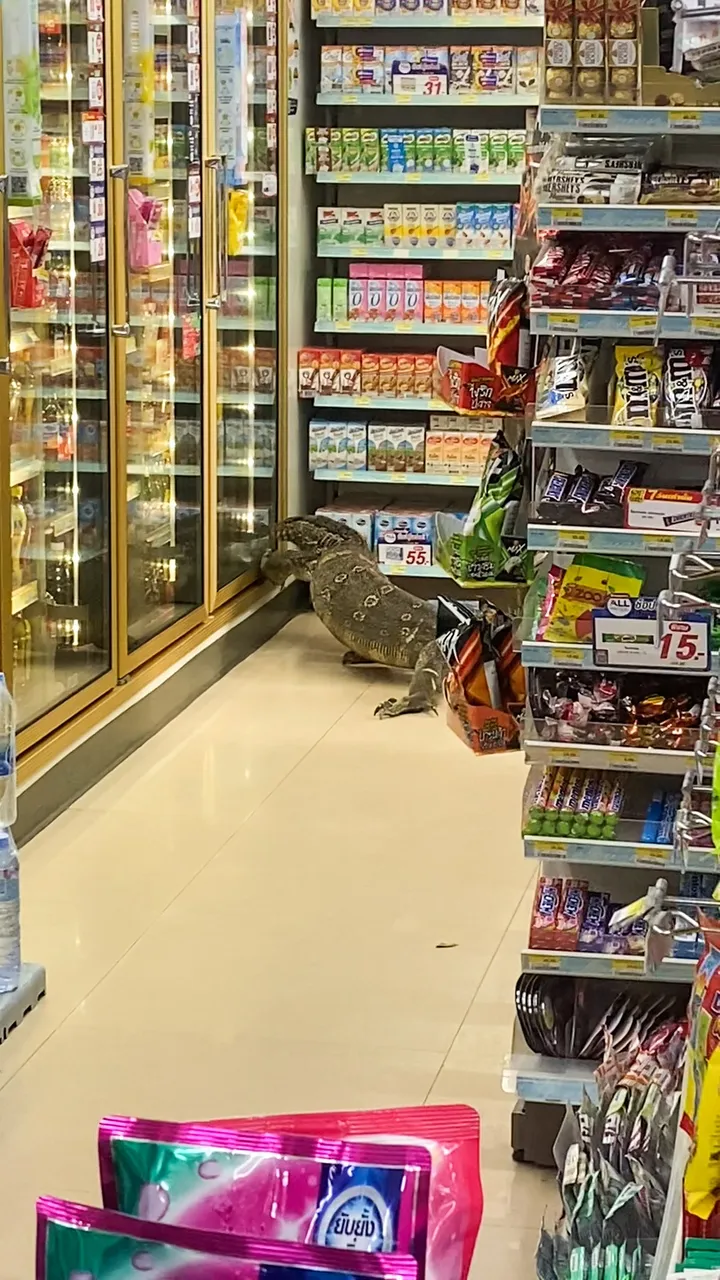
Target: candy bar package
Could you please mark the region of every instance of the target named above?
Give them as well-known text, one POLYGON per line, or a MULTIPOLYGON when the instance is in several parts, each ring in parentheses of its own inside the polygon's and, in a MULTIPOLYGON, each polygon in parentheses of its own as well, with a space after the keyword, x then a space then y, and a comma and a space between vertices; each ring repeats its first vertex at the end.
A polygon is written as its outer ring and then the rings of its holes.
POLYGON ((575 643, 588 640, 592 633, 592 609, 603 609, 611 595, 639 596, 645 580, 645 570, 641 565, 613 557, 605 557, 582 553, 574 557, 558 584, 556 576, 552 582, 552 601, 547 617, 543 613, 544 622, 542 639, 555 643, 575 643))
POLYGON ((423 1146, 362 1143, 272 1132, 256 1132, 114 1117, 102 1120, 98 1135, 104 1207, 154 1221, 169 1222, 194 1229, 251 1233, 266 1239, 278 1238, 364 1251, 409 1253, 418 1258, 420 1275, 424 1274, 430 1170, 430 1156, 423 1146))
POLYGON ((475 1109, 464 1105, 448 1105, 360 1111, 307 1113, 211 1121, 213 1126, 232 1130, 303 1134, 347 1141, 390 1142, 423 1146, 430 1154, 432 1163, 429 1204, 426 1273, 430 1280, 445 1280, 449 1277, 466 1280, 482 1218, 483 1198, 480 1177, 480 1119, 475 1109))
POLYGON ((588 380, 598 348, 587 344, 582 344, 577 340, 573 341, 569 350, 564 349, 566 345, 556 339, 542 365, 538 382, 536 418, 550 420, 566 418, 581 422, 585 419, 588 400, 588 380))
POLYGON ((678 677, 672 681, 672 690, 665 694, 657 693, 657 677, 638 672, 600 673, 536 668, 529 673, 529 701, 537 732, 543 740, 565 742, 582 742, 605 746, 628 746, 689 751, 694 748, 707 682, 699 677, 678 677))
POLYGON ((685 429, 702 428, 702 411, 710 406, 712 399, 711 368, 713 357, 713 348, 705 345, 687 343, 666 346, 663 380, 663 396, 666 420, 676 426, 685 429))
POLYGON ((652 427, 656 425, 659 405, 662 373, 662 356, 657 348, 645 346, 628 346, 618 345, 615 350, 616 364, 616 384, 612 419, 613 425, 643 427, 652 427))
POLYGON ((312 1245, 298 1244, 146 1221, 106 1209, 102 1210, 44 1197, 37 1204, 36 1280, 78 1280, 82 1277, 97 1280, 133 1280, 138 1274, 149 1273, 167 1280, 359 1280, 363 1277, 391 1280, 417 1280, 417 1265, 414 1259, 401 1255, 354 1253, 312 1245))

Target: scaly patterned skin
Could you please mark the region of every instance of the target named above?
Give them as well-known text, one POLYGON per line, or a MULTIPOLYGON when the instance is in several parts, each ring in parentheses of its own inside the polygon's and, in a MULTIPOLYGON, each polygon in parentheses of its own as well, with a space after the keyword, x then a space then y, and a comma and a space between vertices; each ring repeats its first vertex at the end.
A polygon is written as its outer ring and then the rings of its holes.
POLYGON ((435 709, 446 665, 435 639, 436 617, 434 604, 417 598, 390 583, 380 570, 361 536, 340 523, 321 516, 289 519, 276 526, 275 539, 292 542, 298 550, 270 551, 263 557, 262 568, 267 579, 283 585, 290 575, 309 582, 314 611, 333 636, 349 649, 342 660, 348 664, 367 662, 414 671, 407 697, 386 700, 375 711, 382 718, 435 709))

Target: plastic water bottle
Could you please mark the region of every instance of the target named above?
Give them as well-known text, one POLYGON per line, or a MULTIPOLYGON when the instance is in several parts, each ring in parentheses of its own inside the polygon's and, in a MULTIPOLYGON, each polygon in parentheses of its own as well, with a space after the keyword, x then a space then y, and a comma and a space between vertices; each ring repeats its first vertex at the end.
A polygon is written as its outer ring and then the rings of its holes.
POLYGON ((19 864, 15 843, 10 831, 0 829, 0 995, 15 991, 19 985, 21 968, 20 929, 19 864))
POLYGON ((16 764, 15 741, 16 728, 14 703, 6 683, 4 675, 0 672, 0 828, 8 828, 15 822, 17 814, 16 787, 16 764))

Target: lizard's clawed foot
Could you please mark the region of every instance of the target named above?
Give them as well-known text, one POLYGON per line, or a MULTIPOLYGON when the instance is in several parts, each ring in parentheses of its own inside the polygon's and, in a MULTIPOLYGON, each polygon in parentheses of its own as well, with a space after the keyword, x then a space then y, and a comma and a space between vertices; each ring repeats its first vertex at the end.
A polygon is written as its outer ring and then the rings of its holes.
POLYGON ((411 694, 401 699, 389 698, 376 707, 374 715, 382 719, 393 718, 405 714, 420 713, 430 711, 437 715, 437 707, 424 694, 411 694))
POLYGON ((342 665, 347 666, 371 666, 375 665, 371 659, 364 657, 352 650, 347 650, 342 657, 342 665))

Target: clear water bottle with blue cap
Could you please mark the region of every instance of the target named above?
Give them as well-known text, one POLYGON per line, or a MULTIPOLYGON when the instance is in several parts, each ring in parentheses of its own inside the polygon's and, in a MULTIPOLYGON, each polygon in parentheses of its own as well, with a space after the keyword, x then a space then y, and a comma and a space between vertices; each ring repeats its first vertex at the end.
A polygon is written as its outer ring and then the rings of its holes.
POLYGON ((19 869, 19 863, 16 846, 10 831, 0 828, 0 995, 15 991, 19 985, 21 968, 19 869))
POLYGON ((16 726, 14 703, 6 682, 4 674, 0 673, 0 828, 8 828, 15 822, 17 814, 16 787, 16 753, 15 748, 16 726))

